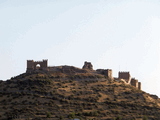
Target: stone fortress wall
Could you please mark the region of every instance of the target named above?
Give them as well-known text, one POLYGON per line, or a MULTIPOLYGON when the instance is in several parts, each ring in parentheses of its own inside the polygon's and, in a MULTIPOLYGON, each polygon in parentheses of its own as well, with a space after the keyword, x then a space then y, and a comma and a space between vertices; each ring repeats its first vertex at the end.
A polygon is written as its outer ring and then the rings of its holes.
POLYGON ((118 74, 118 78, 121 79, 126 79, 124 80, 128 83, 130 83, 131 80, 131 76, 129 72, 119 72, 118 74))
POLYGON ((104 75, 108 77, 108 79, 113 80, 119 81, 123 81, 127 84, 129 84, 141 90, 141 82, 138 82, 138 80, 134 78, 131 78, 130 72, 119 72, 118 74, 118 78, 114 78, 112 75, 112 69, 98 69, 95 71, 93 69, 93 65, 89 62, 85 61, 83 66, 82 69, 71 66, 66 66, 52 67, 48 66, 48 61, 49 60, 45 59, 41 61, 27 60, 27 68, 26 72, 29 73, 33 71, 39 70, 48 71, 56 71, 58 70, 62 72, 63 73, 75 73, 73 72, 85 73, 88 71, 86 70, 92 71, 96 72, 96 73, 104 75))
POLYGON ((48 66, 48 60, 39 61, 27 60, 27 72, 28 72, 39 69, 42 70, 47 70, 48 66))
POLYGON ((131 78, 130 72, 119 72, 118 79, 121 80, 121 79, 126 81, 126 83, 131 85, 139 89, 141 89, 141 85, 140 81, 139 83, 137 79, 133 78, 131 78))
POLYGON ((96 72, 106 76, 110 79, 113 80, 112 74, 112 70, 110 69, 99 69, 95 70, 98 71, 96 72))
POLYGON ((27 60, 27 68, 26 72, 29 73, 34 72, 32 71, 37 71, 41 70, 39 71, 50 72, 56 72, 56 71, 69 74, 72 73, 77 73, 75 72, 80 73, 86 73, 86 70, 90 68, 91 71, 91 67, 84 69, 77 68, 73 66, 66 66, 68 65, 62 66, 48 66, 48 60, 46 59, 47 60, 37 61, 31 60, 27 60))

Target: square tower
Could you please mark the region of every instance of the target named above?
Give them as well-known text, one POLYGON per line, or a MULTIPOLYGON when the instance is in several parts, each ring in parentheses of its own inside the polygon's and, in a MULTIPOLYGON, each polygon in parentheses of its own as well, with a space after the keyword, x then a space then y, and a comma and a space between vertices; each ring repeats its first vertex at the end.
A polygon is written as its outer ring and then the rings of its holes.
POLYGON ((132 78, 131 81, 131 85, 137 88, 139 87, 138 80, 134 78, 132 78))
POLYGON ((104 70, 104 75, 105 75, 110 79, 112 80, 113 79, 112 74, 112 69, 106 69, 108 70, 104 70))
POLYGON ((32 60, 27 60, 27 71, 35 70, 34 69, 34 61, 32 60))
POLYGON ((119 76, 118 74, 119 77, 117 78, 122 79, 126 80, 127 83, 130 83, 131 79, 131 76, 129 72, 119 72, 119 76))

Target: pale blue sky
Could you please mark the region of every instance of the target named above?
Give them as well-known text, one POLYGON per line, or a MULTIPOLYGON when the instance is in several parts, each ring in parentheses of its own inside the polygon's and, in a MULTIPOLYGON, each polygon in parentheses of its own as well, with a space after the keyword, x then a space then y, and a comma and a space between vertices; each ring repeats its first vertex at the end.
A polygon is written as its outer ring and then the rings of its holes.
POLYGON ((118 76, 118 71, 130 71, 132 77, 138 78, 142 85, 142 89, 147 92, 160 96, 159 85, 160 87, 160 33, 160 0, 0 0, 0 74, 0 79, 5 80, 24 72, 26 69, 26 60, 31 59, 36 60, 49 59, 49 65, 57 66, 58 65, 71 65, 82 68, 84 61, 91 61, 95 69, 101 68, 108 69, 112 69, 114 78, 118 76))

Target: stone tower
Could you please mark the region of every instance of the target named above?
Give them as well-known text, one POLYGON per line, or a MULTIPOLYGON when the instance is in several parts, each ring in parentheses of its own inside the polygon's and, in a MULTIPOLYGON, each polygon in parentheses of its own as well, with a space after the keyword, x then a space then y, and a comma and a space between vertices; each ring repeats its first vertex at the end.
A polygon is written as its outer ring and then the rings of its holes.
POLYGON ((141 82, 138 82, 138 80, 134 78, 133 79, 132 77, 131 82, 130 84, 135 87, 139 89, 140 91, 141 89, 141 82))
POLYGON ((119 72, 119 77, 117 78, 126 80, 126 82, 130 84, 131 78, 131 76, 129 72, 119 72))
POLYGON ((108 78, 112 80, 113 79, 112 74, 112 69, 108 69, 104 71, 106 74, 108 78))
POLYGON ((89 62, 85 61, 84 64, 83 68, 82 69, 94 70, 93 69, 93 64, 92 66, 91 62, 89 62))
POLYGON ((138 82, 138 89, 141 90, 141 82, 138 82))
POLYGON ((46 64, 48 64, 48 60, 39 61, 27 60, 27 68, 26 72, 30 72, 36 70, 47 70, 48 65, 46 64))
POLYGON ((133 79, 132 77, 131 82, 130 84, 135 87, 138 88, 139 84, 138 85, 138 80, 134 78, 133 79))

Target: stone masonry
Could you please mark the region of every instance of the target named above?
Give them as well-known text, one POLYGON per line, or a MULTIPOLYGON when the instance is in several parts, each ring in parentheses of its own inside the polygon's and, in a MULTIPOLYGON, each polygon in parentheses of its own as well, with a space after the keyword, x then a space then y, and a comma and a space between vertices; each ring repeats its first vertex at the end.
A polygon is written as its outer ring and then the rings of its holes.
POLYGON ((47 63, 48 65, 48 60, 39 61, 27 60, 27 71, 25 72, 30 72, 34 70, 45 70, 46 71, 48 66, 47 63))
POLYGON ((105 75, 106 76, 111 80, 113 80, 112 74, 112 70, 110 69, 97 69, 96 71, 101 74, 105 75))
POLYGON ((83 68, 82 69, 94 70, 93 69, 93 64, 92 66, 91 62, 89 62, 85 61, 84 64, 83 68))
POLYGON ((122 79, 126 80, 127 83, 130 83, 131 77, 130 73, 128 72, 119 72, 119 76, 118 74, 119 77, 117 78, 122 79))
POLYGON ((89 62, 85 61, 83 66, 82 69, 71 66, 65 66, 49 67, 48 64, 48 60, 45 60, 45 59, 41 61, 27 60, 27 68, 26 72, 28 73, 32 73, 30 72, 40 70, 45 71, 56 72, 60 72, 68 74, 81 73, 85 73, 89 70, 92 70, 89 72, 101 74, 107 76, 109 79, 114 80, 125 81, 125 83, 129 84, 141 90, 141 82, 138 82, 138 80, 134 78, 131 78, 131 76, 129 72, 119 72, 118 74, 118 78, 113 78, 112 75, 112 70, 110 69, 101 69, 93 70, 93 65, 89 62))
POLYGON ((126 83, 127 83, 141 90, 141 84, 140 81, 139 83, 137 79, 133 78, 131 78, 131 76, 129 72, 119 72, 119 76, 118 79, 122 79, 126 81, 126 83))

